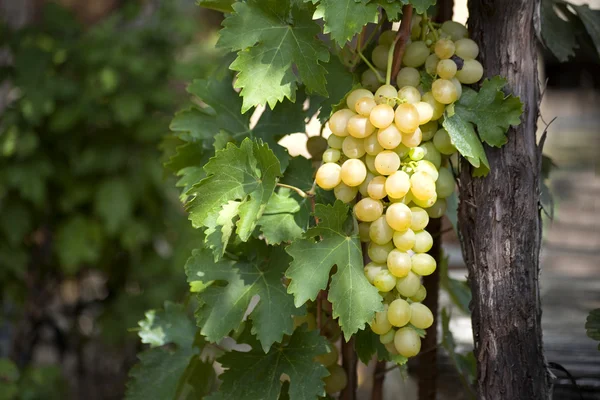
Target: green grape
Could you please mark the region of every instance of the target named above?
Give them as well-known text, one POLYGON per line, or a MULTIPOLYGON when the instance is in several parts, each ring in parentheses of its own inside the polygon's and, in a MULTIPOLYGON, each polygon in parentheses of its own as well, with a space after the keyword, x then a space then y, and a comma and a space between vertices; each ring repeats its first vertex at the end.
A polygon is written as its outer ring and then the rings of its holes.
POLYGON ((391 46, 391 45, 395 40, 397 33, 397 32, 392 30, 389 30, 382 32, 380 36, 379 35, 378 43, 381 45, 391 46))
POLYGON ((453 144, 449 134, 444 128, 440 128, 435 134, 433 138, 433 143, 436 149, 442 154, 447 155, 453 154, 457 150, 453 144))
MULTIPOLYGON (((437 181, 439 174, 438 170, 434 164, 430 161, 426 160, 419 160, 416 164, 415 169, 414 167, 414 172, 421 171, 425 172, 426 173, 435 181, 437 181)), ((426 152, 426 151, 422 146, 421 148, 426 152)))
POLYGON ((432 120, 420 126, 420 128, 422 132, 422 139, 423 141, 427 141, 432 140, 434 136, 438 129, 438 121, 434 120, 432 120))
POLYGON ((436 199, 436 200, 430 207, 426 209, 430 218, 440 218, 445 214, 447 206, 446 199, 442 198, 438 199, 436 199))
POLYGON ((414 132, 410 133, 402 133, 402 142, 406 147, 411 148, 417 147, 422 141, 422 133, 419 127, 414 132))
POLYGON ((414 254, 411 258, 412 264, 412 271, 417 274, 421 276, 426 276, 431 274, 435 271, 436 267, 436 263, 434 258, 430 255, 425 253, 414 254))
POLYGON ((388 308, 387 313, 388 320, 392 326, 396 327, 400 327, 404 326, 408 324, 411 318, 411 308, 408 302, 402 299, 398 299, 391 302, 388 308))
POLYGON ((376 156, 375 161, 375 167, 378 173, 382 175, 389 175, 398 170, 400 166, 400 159, 398 155, 394 152, 389 150, 384 150, 376 156))
MULTIPOLYGON (((374 92, 381 84, 378 79, 374 71, 369 68, 362 73, 361 78, 361 85, 370 91, 374 92)), ((381 77, 385 77, 385 71, 378 71, 381 77)))
POLYGON ((363 139, 357 138, 353 136, 348 136, 343 139, 341 148, 344 155, 349 158, 353 159, 357 159, 363 156, 366 152, 364 147, 364 143, 363 139))
POLYGON ((411 258, 409 254, 398 249, 394 249, 388 254, 387 263, 388 269, 392 275, 398 278, 405 278, 411 273, 412 269, 412 263, 411 258))
POLYGON ((429 217, 426 211, 419 207, 411 207, 411 230, 416 231, 423 230, 427 225, 429 221, 429 217))
POLYGON ((411 250, 415 244, 416 239, 415 234, 413 230, 409 228, 405 231, 401 232, 393 232, 393 243, 398 250, 405 252, 411 250))
POLYGON ((342 149, 345 138, 344 138, 333 134, 328 137, 327 142, 328 140, 328 146, 333 149, 338 149, 338 150, 342 149))
POLYGON ((425 200, 429 199, 435 195, 435 182, 432 177, 423 171, 417 171, 412 175, 410 179, 411 185, 411 192, 415 199, 421 200, 425 200))
MULTIPOLYGON (((368 195, 368 185, 370 182, 375 176, 372 172, 367 172, 367 175, 365 179, 358 188, 359 192, 362 196, 367 197, 368 195)), ((368 163, 366 160, 365 164, 367 165, 367 170, 369 167, 368 168, 368 163)), ((368 155, 366 158, 367 159, 368 155)))
POLYGON ((397 91, 393 86, 389 85, 381 85, 377 90, 374 97, 377 104, 387 104, 389 99, 395 99, 397 96, 397 91))
POLYGON ((386 265, 374 262, 369 262, 364 268, 364 274, 369 283, 373 284, 375 278, 382 270, 386 269, 386 265))
POLYGON ((454 102, 457 98, 457 93, 456 88, 452 82, 446 79, 438 79, 433 82, 432 87, 432 92, 434 99, 440 103, 445 104, 449 104, 454 102))
MULTIPOLYGON (((430 309, 426 306, 419 302, 414 303, 410 304, 411 314, 410 323, 417 328, 422 329, 427 329, 432 326, 434 321, 434 317, 430 309)), ((388 313, 389 316, 389 310, 388 313)))
POLYGON ((314 330, 317 326, 316 318, 315 318, 314 314, 310 313, 305 314, 307 315, 301 316, 294 316, 293 319, 294 329, 303 325, 303 324, 307 324, 308 331, 309 330, 314 330))
POLYGON ((385 345, 386 344, 393 343, 395 335, 395 331, 394 329, 390 329, 388 332, 383 335, 380 336, 380 342, 385 345))
POLYGON ((339 356, 339 354, 336 346, 332 343, 328 343, 328 353, 323 354, 316 357, 315 356, 315 361, 316 361, 322 364, 326 367, 329 367, 337 363, 339 356))
MULTIPOLYGON (((374 176, 381 175, 377 171, 375 167, 375 160, 376 156, 370 155, 369 154, 365 156, 365 163, 367 166, 368 171, 374 175, 374 176)), ((364 194, 363 195, 367 196, 368 194, 368 185, 367 187, 364 194)))
POLYGON ((388 305, 384 303, 384 311, 376 312, 373 320, 370 324, 371 329, 375 334, 382 335, 386 334, 392 327, 387 318, 387 313, 388 305))
POLYGON ((362 160, 356 159, 348 159, 342 164, 341 171, 341 178, 342 182, 349 186, 353 187, 358 186, 364 181, 367 175, 367 169, 365 165, 362 160))
POLYGON ((378 139, 378 134, 376 135, 371 135, 364 139, 363 145, 365 150, 368 155, 375 156, 380 152, 384 150, 384 148, 379 144, 378 139))
POLYGON ((371 123, 377 128, 383 129, 389 126, 393 123, 395 114, 394 115, 394 110, 390 105, 386 104, 379 104, 372 109, 369 118, 371 123))
POLYGON ((425 229, 420 231, 415 231, 415 243, 412 250, 416 253, 426 253, 432 248, 433 244, 433 239, 431 235, 425 229))
POLYGON ((367 189, 368 196, 374 199, 381 200, 387 195, 385 189, 385 185, 386 177, 382 176, 375 176, 369 183, 367 189))
POLYGON ((447 21, 442 24, 441 30, 449 35, 453 41, 457 41, 464 38, 468 37, 468 31, 465 26, 457 22, 453 21, 447 21))
POLYGON ((455 46, 454 42, 450 39, 446 38, 441 38, 436 42, 435 47, 435 53, 441 60, 448 59, 454 55, 455 51, 455 46))
POLYGON ((384 346, 388 352, 392 355, 399 355, 398 351, 397 351, 395 346, 393 342, 385 344, 384 345, 384 346))
POLYGON ((405 101, 406 103, 413 104, 418 103, 421 99, 421 95, 419 91, 416 87, 410 86, 405 86, 398 90, 398 98, 405 101))
POLYGON ((437 73, 440 78, 449 80, 453 78, 457 71, 457 65, 453 60, 449 59, 444 59, 439 62, 437 66, 437 73))
POLYGON ((340 160, 341 154, 341 152, 337 149, 331 149, 332 148, 325 150, 325 151, 322 156, 322 161, 325 163, 335 163, 340 160))
POLYGON ((357 102, 355 107, 358 114, 364 117, 369 117, 374 107, 377 105, 372 97, 364 97, 360 99, 357 102))
POLYGON ((408 153, 409 152, 409 148, 403 144, 401 143, 394 149, 393 150, 400 158, 404 158, 408 153))
POLYGON ((419 125, 422 125, 421 126, 430 122, 433 116, 433 109, 432 107, 429 103, 422 101, 419 102, 414 104, 414 105, 418 112, 419 116, 419 125))
POLYGON ((381 271, 376 275, 374 281, 373 279, 373 284, 379 291, 384 293, 389 292, 395 288, 396 284, 396 277, 391 274, 389 270, 386 269, 381 271))
POLYGON ((422 17, 418 15, 412 17, 411 22, 411 40, 414 41, 419 39, 422 31, 421 24, 422 17))
POLYGON ((356 217, 359 221, 372 222, 379 218, 383 213, 383 205, 381 201, 368 198, 362 198, 354 207, 354 213, 356 217))
POLYGON ((455 42, 455 54, 459 57, 463 59, 463 60, 474 59, 478 56, 479 52, 479 48, 476 42, 472 40, 467 38, 463 38, 455 42))
POLYGON ((412 357, 416 356, 419 352, 421 347, 421 342, 420 338, 415 330, 409 327, 404 327, 397 330, 394 339, 394 345, 399 354, 405 357, 412 357))
POLYGON ((400 295, 406 297, 410 297, 415 295, 418 291, 421 285, 420 276, 416 274, 412 271, 409 271, 407 275, 404 277, 397 279, 396 289, 400 295))
POLYGON ((406 86, 412 86, 417 87, 420 83, 420 75, 417 69, 409 67, 403 67, 399 72, 396 78, 396 83, 399 88, 406 86))
POLYGON ((427 293, 426 289, 422 284, 419 288, 419 289, 415 295, 410 297, 410 300, 414 302, 422 302, 426 297, 427 293))
POLYGON ((380 216, 377 220, 373 221, 370 227, 369 236, 373 243, 383 245, 391 241, 394 233, 394 231, 388 224, 386 220, 385 216, 380 216))
POLYGON ((464 84, 473 84, 479 81, 483 76, 483 68, 481 64, 476 60, 464 60, 463 68, 456 72, 456 77, 458 81, 464 84))
POLYGON ((348 380, 346 372, 342 367, 337 364, 334 364, 328 368, 330 374, 322 379, 325 384, 325 389, 326 393, 331 394, 339 392, 347 386, 348 380))
POLYGON ((429 103, 433 110, 432 120, 438 120, 443 114, 445 109, 445 105, 441 103, 436 100, 431 92, 428 92, 422 95, 422 101, 429 103))
POLYGON ((383 129, 379 130, 376 136, 379 144, 383 149, 391 150, 396 148, 400 144, 402 140, 402 136, 400 132, 396 126, 392 124, 383 129))
POLYGON ((389 46, 387 45, 380 44, 373 49, 371 56, 372 61, 375 66, 379 69, 385 70, 387 67, 387 61, 389 50, 389 46))
POLYGON ((394 245, 391 241, 382 245, 372 242, 369 244, 368 251, 368 255, 371 260, 376 263, 381 263, 386 264, 389 253, 394 249, 394 245))
POLYGON ((403 103, 396 108, 394 121, 398 129, 403 133, 411 133, 415 131, 418 127, 420 118, 419 117, 418 110, 411 104, 403 103))
POLYGON ((402 60, 403 64, 409 67, 417 68, 424 64, 426 60, 430 53, 428 46, 422 41, 416 41, 407 45, 405 49, 404 55, 402 60))
POLYGON ((425 155, 425 151, 423 148, 419 147, 414 147, 416 148, 411 148, 409 151, 409 158, 414 161, 418 161, 422 159, 425 155))
POLYGON ((450 80, 454 85, 456 89, 457 93, 457 100, 459 100, 461 98, 462 94, 462 86, 459 80, 455 77, 451 78, 450 80))
POLYGON ((346 104, 348 108, 349 109, 354 112, 356 111, 355 107, 358 100, 364 97, 373 97, 373 93, 366 89, 361 88, 353 90, 347 97, 346 100, 346 104))
POLYGON ((370 241, 369 233, 370 227, 371 222, 361 222, 358 224, 358 228, 360 241, 365 243, 370 241))
POLYGON ((441 162, 442 160, 440 152, 436 149, 435 145, 431 142, 426 142, 422 144, 422 146, 426 152, 424 159, 425 160, 430 161, 438 170, 441 166, 441 162))
POLYGON ((401 203, 392 203, 388 208, 385 215, 388 223, 394 230, 401 232, 406 230, 410 228, 411 222, 412 220, 410 208, 406 205, 401 203))
POLYGON ((375 127, 370 123, 369 118, 361 115, 355 115, 348 120, 347 129, 348 133, 353 137, 361 139, 366 137, 370 135, 375 131, 375 127))
POLYGON ((348 136, 347 125, 349 119, 356 114, 352 111, 348 109, 341 109, 332 114, 328 122, 329 128, 333 134, 337 136, 342 137, 348 136))
POLYGON ((332 163, 326 163, 321 165, 316 174, 316 181, 317 185, 323 189, 327 190, 331 190, 341 182, 341 168, 338 164, 332 163))
POLYGON ((414 204, 425 209, 427 209, 433 206, 437 200, 437 196, 434 192, 434 195, 424 200, 419 199, 413 196, 412 200, 414 204))
POLYGON ((396 171, 387 178, 385 182, 385 190, 388 196, 395 198, 401 198, 405 196, 409 192, 410 188, 410 178, 406 172, 402 171, 396 171))
POLYGON ((308 139, 306 144, 307 150, 314 160, 321 161, 323 154, 326 150, 328 145, 327 140, 320 136, 313 136, 308 139))
POLYGON ((348 203, 355 199, 358 192, 358 187, 351 187, 342 182, 334 188, 334 194, 337 199, 345 203, 348 203))
POLYGON ((437 71, 437 67, 440 60, 438 56, 436 54, 432 54, 427 57, 427 58, 425 62, 425 70, 429 75, 434 76, 436 75, 437 71))
POLYGON ((436 183, 436 193, 438 198, 447 198, 454 193, 455 187, 455 182, 454 177, 451 171, 447 168, 443 168, 439 170, 439 177, 436 183))

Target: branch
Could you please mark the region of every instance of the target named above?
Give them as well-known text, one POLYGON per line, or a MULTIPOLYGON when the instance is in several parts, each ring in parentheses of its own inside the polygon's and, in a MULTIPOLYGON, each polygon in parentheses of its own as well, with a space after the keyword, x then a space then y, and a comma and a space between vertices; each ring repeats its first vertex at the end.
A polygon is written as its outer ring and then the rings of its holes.
POLYGON ((371 395, 371 400, 383 400, 383 385, 385 377, 386 365, 386 361, 377 361, 373 374, 373 385, 371 395))
POLYGON ((396 77, 400 69, 402 59, 406 45, 410 37, 412 13, 413 13, 413 9, 411 5, 404 5, 402 11, 403 15, 402 17, 401 24, 394 43, 395 48, 394 53, 394 60, 392 70, 392 77, 396 77))

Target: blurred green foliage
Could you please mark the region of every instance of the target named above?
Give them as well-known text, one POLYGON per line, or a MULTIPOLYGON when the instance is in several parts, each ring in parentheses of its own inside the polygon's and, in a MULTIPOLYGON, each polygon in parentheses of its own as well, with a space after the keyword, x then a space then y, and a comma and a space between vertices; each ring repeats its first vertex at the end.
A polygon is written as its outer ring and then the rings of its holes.
POLYGON ((25 304, 44 291, 44 284, 53 288, 47 301, 59 299, 64 282, 79 282, 92 272, 102 277, 102 294, 95 297, 81 287, 75 299, 78 309, 84 309, 91 302, 100 302, 99 327, 104 340, 114 343, 137 338, 127 332, 147 309, 159 306, 166 299, 180 299, 187 290, 182 268, 198 235, 188 224, 173 187, 162 170, 159 146, 174 111, 187 97, 177 80, 210 69, 217 55, 204 51, 212 45, 193 45, 196 20, 180 2, 163 2, 148 14, 139 3, 130 2, 100 23, 90 27, 81 26, 70 13, 54 4, 48 4, 41 12, 42 19, 32 26, 16 31, 0 28, 0 46, 5 62, 0 67, 0 85, 7 101, 0 122, 0 295, 4 314, 0 320, 0 329, 8 331, 8 343, 14 338, 25 304))

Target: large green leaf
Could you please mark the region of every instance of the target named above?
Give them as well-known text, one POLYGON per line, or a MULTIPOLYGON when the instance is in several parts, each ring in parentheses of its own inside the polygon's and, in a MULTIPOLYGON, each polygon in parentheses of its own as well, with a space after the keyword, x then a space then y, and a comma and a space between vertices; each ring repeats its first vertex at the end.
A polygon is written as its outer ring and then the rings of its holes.
POLYGON ((138 322, 140 329, 138 334, 141 339, 142 343, 150 344, 153 347, 162 346, 169 343, 174 343, 181 347, 191 347, 193 343, 196 330, 194 323, 188 316, 183 306, 167 301, 164 305, 164 309, 154 310, 150 310, 145 313, 145 319, 138 322))
POLYGON ((317 19, 322 18, 325 22, 324 29, 324 33, 330 33, 332 39, 338 43, 341 47, 355 35, 361 31, 364 25, 368 23, 377 23, 378 19, 378 4, 364 0, 321 0, 315 12, 313 18, 317 19))
POLYGON ((97 190, 94 203, 95 212, 103 221, 107 232, 114 233, 124 226, 131 216, 134 206, 134 200, 129 186, 126 180, 119 178, 113 178, 100 184, 97 190))
POLYGON ((273 343, 281 341, 284 334, 291 334, 293 330, 293 315, 304 315, 304 309, 294 307, 292 296, 287 294, 282 282, 283 274, 291 259, 280 247, 266 249, 264 245, 258 245, 258 250, 251 260, 234 261, 225 258, 215 263, 210 251, 203 249, 194 251, 186 266, 186 272, 189 283, 200 282, 211 285, 199 294, 200 305, 196 313, 201 332, 210 341, 214 342, 221 339, 239 326, 247 311, 253 296, 259 296, 260 300, 250 314, 250 318, 254 321, 253 330, 266 353, 273 343))
POLYGON ((232 5, 236 0, 196 0, 199 6, 215 10, 220 11, 225 13, 233 11, 232 5))
POLYGON ((308 92, 315 92, 327 95, 325 87, 325 70, 320 63, 329 61, 329 51, 316 37, 320 30, 319 26, 311 20, 311 15, 307 10, 299 8, 288 0, 250 0, 246 2, 236 2, 233 6, 234 12, 225 19, 218 45, 239 53, 236 59, 229 68, 239 72, 235 86, 242 89, 243 100, 242 112, 246 112, 254 106, 268 104, 272 108, 285 98, 295 101, 297 85, 300 81, 305 85, 308 92), (299 72, 297 77, 292 66, 299 72))
POLYGON ((600 56, 600 10, 596 9, 590 9, 589 4, 584 4, 580 5, 570 4, 576 11, 579 17, 592 41, 594 45, 597 55, 600 56))
POLYGON ((316 204, 315 215, 320 221, 318 226, 307 231, 304 239, 296 241, 286 249, 294 259, 286 274, 291 281, 287 291, 294 295, 295 305, 300 306, 310 300, 315 300, 320 290, 326 289, 332 267, 336 264, 337 270, 331 278, 328 299, 333 305, 333 318, 339 318, 340 325, 347 339, 372 320, 375 312, 382 309, 381 298, 376 288, 369 283, 364 275, 361 245, 356 231, 348 233, 344 226, 348 218, 348 207, 338 200, 333 206, 316 204), (316 243, 315 238, 320 236, 321 240, 316 243))
POLYGON ((327 341, 316 331, 307 332, 303 329, 297 329, 285 344, 278 344, 272 347, 269 352, 265 354, 257 343, 250 341, 252 348, 249 352, 243 352, 233 351, 220 358, 219 362, 227 369, 221 376, 222 384, 218 392, 209 397, 210 400, 277 400, 282 390, 281 375, 286 374, 289 378, 289 400, 310 400, 325 396, 324 385, 322 378, 328 375, 327 369, 313 358, 327 352, 327 341))
POLYGON ((237 233, 244 242, 249 238, 273 193, 277 178, 280 174, 280 163, 268 146, 260 142, 253 141, 247 138, 242 143, 239 148, 230 142, 225 149, 219 151, 204 167, 207 177, 194 186, 188 194, 194 198, 187 203, 186 207, 190 214, 190 219, 195 227, 209 227, 211 217, 216 219, 223 206, 230 201, 241 201, 237 214, 240 218, 237 222, 237 233))
POLYGON ((279 192, 272 196, 263 214, 258 223, 266 241, 269 244, 278 244, 282 242, 290 242, 302 236, 303 232, 307 227, 309 214, 302 212, 300 203, 295 199, 289 189, 280 189, 279 192))
POLYGON ((64 271, 71 274, 77 272, 78 268, 84 263, 93 263, 97 261, 100 256, 102 247, 102 231, 99 224, 82 216, 76 216, 69 219, 63 224, 59 226, 56 238, 56 250, 59 260, 64 271))
POLYGON ((313 102, 318 102, 320 110, 319 113, 319 120, 324 124, 329 118, 335 105, 342 101, 347 94, 353 87, 355 77, 343 64, 337 57, 333 57, 330 62, 325 65, 327 72, 327 90, 329 97, 311 96, 311 109, 313 106, 313 102))

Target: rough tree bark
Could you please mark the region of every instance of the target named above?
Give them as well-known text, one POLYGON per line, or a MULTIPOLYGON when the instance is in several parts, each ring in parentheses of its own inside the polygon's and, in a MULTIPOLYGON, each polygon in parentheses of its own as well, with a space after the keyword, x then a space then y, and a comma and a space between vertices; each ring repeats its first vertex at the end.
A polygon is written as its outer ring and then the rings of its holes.
POLYGON ((469 271, 469 282, 474 296, 471 306, 478 374, 476 386, 478 399, 545 400, 551 396, 550 377, 543 354, 539 286, 538 282, 541 227, 539 200, 540 153, 536 141, 536 125, 539 95, 536 44, 534 23, 540 0, 470 0, 469 5, 469 27, 472 37, 481 47, 480 58, 487 76, 500 75, 507 77, 510 91, 521 98, 524 105, 522 124, 508 132, 508 143, 502 148, 485 148, 492 170, 486 178, 471 178, 471 167, 463 161, 460 176, 459 224, 464 257, 469 271))

